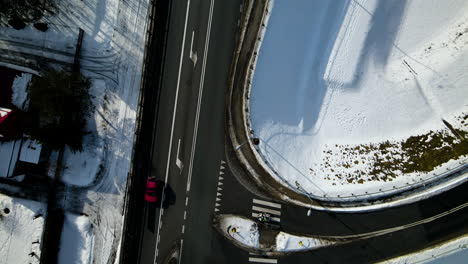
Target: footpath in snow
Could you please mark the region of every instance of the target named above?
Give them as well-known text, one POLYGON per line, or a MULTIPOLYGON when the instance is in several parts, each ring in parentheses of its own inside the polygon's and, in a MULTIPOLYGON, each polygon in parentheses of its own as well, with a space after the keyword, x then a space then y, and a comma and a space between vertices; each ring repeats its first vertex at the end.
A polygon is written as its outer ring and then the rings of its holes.
POLYGON ((300 186, 302 190, 321 197, 347 197, 374 195, 429 183, 466 166, 468 146, 468 105, 466 100, 468 93, 468 4, 465 0, 363 1, 278 1, 273 1, 273 6, 257 62, 251 90, 249 116, 254 135, 260 139, 259 152, 272 171, 278 172, 277 180, 289 186, 300 186))

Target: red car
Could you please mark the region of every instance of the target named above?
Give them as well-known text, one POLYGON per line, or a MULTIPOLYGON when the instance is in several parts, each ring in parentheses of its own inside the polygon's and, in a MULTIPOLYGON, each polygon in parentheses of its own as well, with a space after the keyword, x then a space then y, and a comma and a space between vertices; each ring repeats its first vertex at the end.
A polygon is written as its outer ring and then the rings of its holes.
POLYGON ((164 182, 160 180, 153 177, 148 177, 147 179, 145 195, 145 201, 152 203, 160 202, 162 194, 164 186, 164 182))

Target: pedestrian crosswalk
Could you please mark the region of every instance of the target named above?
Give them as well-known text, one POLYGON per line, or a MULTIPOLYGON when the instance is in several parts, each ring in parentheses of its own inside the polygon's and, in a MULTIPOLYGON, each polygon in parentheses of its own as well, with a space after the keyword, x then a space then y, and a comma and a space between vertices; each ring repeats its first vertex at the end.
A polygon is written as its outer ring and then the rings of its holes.
POLYGON ((281 210, 281 204, 263 200, 253 198, 252 203, 252 217, 257 218, 255 219, 259 218, 262 213, 270 214, 271 216, 271 221, 280 222, 281 210))
POLYGON ((253 253, 249 253, 249 262, 254 263, 278 263, 277 260, 278 259, 269 258, 265 256, 261 255, 258 255, 253 253))

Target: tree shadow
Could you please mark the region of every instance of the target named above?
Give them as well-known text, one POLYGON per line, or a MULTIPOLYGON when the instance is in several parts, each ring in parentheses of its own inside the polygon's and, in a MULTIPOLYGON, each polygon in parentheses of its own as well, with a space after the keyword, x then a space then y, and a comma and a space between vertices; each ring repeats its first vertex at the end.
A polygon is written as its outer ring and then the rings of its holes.
POLYGON ((370 11, 357 1, 353 0, 352 2, 371 16, 371 24, 370 29, 366 36, 364 43, 359 56, 358 62, 354 68, 356 69, 353 80, 346 85, 347 88, 358 88, 363 76, 361 72, 368 64, 372 57, 377 67, 385 67, 395 45, 394 43, 400 29, 401 24, 404 19, 405 11, 407 4, 407 0, 385 1, 378 1, 377 6, 373 12, 370 11))
POLYGON ((328 2, 314 1, 305 1, 299 5, 292 4, 287 1, 277 1, 274 6, 270 20, 260 52, 253 81, 253 91, 251 100, 252 111, 256 113, 255 118, 262 120, 271 120, 276 123, 300 127, 302 131, 306 131, 314 127, 318 119, 319 115, 327 89, 327 85, 323 77, 336 39, 349 5, 349 1, 332 1, 328 2), (311 16, 309 11, 318 9, 323 9, 323 16, 311 16), (319 32, 306 33, 313 26, 319 32), (269 58, 274 58, 275 63, 270 62, 269 58), (276 92, 276 96, 271 96, 272 91, 276 92), (293 17, 287 14, 295 14, 293 17))

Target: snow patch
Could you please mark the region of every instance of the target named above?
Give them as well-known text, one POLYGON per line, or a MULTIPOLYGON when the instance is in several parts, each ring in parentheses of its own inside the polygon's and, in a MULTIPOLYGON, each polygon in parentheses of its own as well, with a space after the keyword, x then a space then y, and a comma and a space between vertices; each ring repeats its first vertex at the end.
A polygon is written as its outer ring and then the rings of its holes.
POLYGON ((32 78, 32 74, 26 73, 22 73, 21 75, 16 77, 14 80, 12 87, 12 103, 17 107, 22 110, 27 111, 29 106, 28 93, 27 89, 28 89, 29 82, 30 84, 32 78))
POLYGON ((67 263, 86 264, 92 263, 93 259, 93 256, 92 252, 94 244, 94 236, 92 233, 92 225, 87 216, 80 216, 67 213, 65 215, 65 219, 63 228, 58 256, 58 263, 69 264, 67 263))
POLYGON ((234 216, 221 216, 220 225, 221 230, 228 236, 237 241, 241 244, 250 247, 259 248, 259 232, 258 228, 257 223, 253 221, 246 218, 234 216))
POLYGON ((335 244, 336 243, 323 239, 310 237, 298 236, 292 235, 284 232, 280 232, 276 237, 276 251, 302 251, 314 249, 335 244))

